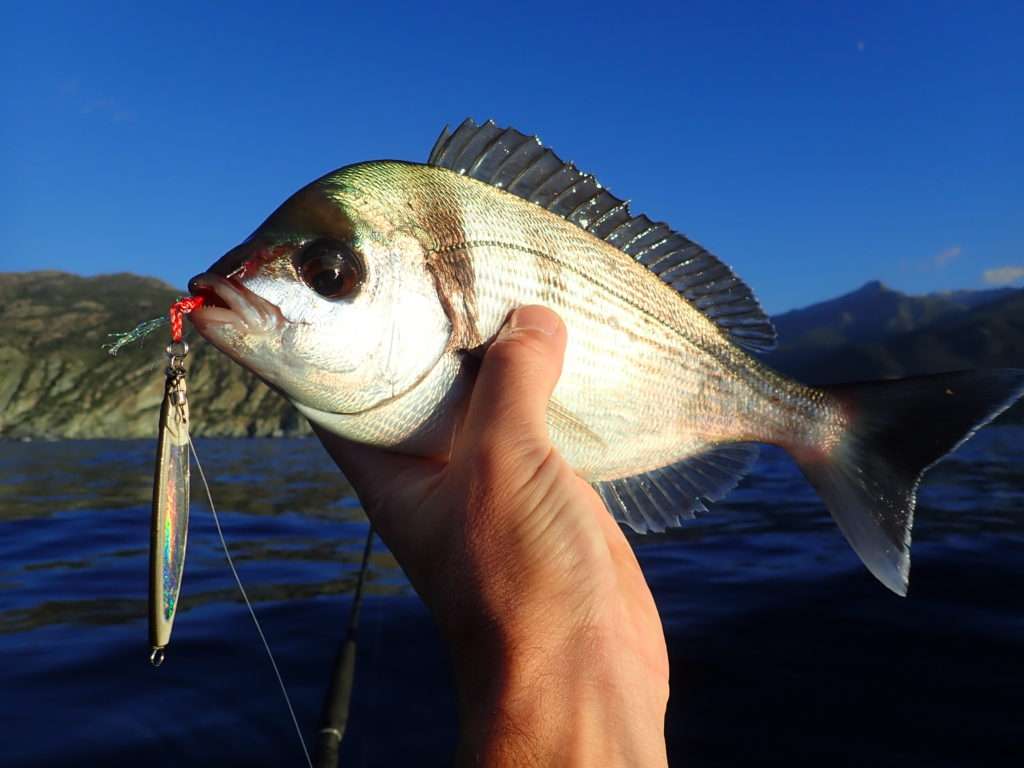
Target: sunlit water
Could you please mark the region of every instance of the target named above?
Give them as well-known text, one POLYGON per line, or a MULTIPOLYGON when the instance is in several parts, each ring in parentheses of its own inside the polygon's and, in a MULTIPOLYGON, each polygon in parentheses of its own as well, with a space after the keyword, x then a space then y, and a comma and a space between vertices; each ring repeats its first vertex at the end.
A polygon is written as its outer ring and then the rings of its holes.
MULTIPOLYGON (((900 600, 876 583, 858 562, 805 482, 782 452, 765 448, 756 470, 728 500, 675 535, 637 540, 640 559, 654 591, 668 635, 673 684, 667 731, 673 765, 1011 765, 1024 739, 1024 429, 1003 427, 986 430, 929 474, 920 496, 910 599, 900 600)), ((157 670, 148 665, 146 617, 149 493, 154 444, 147 442, 0 443, 0 766, 299 766, 304 761, 268 663, 230 577, 198 485, 193 486, 193 517, 181 605, 167 661, 157 670)), ((344 625, 367 524, 348 487, 313 440, 207 440, 197 442, 239 568, 277 656, 308 740, 313 740, 327 677, 344 625)), ((352 714, 341 766, 449 765, 456 736, 455 705, 445 656, 429 618, 384 547, 376 546, 369 578, 352 714)))

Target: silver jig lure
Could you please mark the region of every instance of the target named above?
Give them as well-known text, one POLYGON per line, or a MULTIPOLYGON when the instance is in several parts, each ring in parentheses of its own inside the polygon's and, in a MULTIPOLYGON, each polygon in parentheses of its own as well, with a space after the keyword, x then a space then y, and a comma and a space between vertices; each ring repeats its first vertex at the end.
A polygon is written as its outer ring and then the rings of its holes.
POLYGON ((150 660, 156 667, 162 663, 170 637, 178 603, 186 552, 189 515, 190 459, 189 414, 186 389, 184 359, 188 352, 188 345, 183 341, 174 341, 167 348, 168 362, 163 400, 160 413, 152 505, 149 594, 149 630, 151 650, 150 660))
MULTIPOLYGON (((149 612, 150 662, 157 667, 163 662, 178 605, 185 559, 189 519, 190 457, 194 457, 226 559, 267 654, 299 739, 308 768, 314 767, 278 666, 232 559, 202 467, 189 434, 189 418, 184 361, 190 349, 183 339, 183 317, 205 303, 203 296, 181 298, 170 307, 169 316, 172 342, 166 349, 168 363, 158 428, 158 443, 155 466, 151 526, 149 590, 149 612)), ((127 334, 117 334, 117 340, 108 351, 113 355, 123 346, 144 336, 164 323, 162 319, 145 322, 127 334)))

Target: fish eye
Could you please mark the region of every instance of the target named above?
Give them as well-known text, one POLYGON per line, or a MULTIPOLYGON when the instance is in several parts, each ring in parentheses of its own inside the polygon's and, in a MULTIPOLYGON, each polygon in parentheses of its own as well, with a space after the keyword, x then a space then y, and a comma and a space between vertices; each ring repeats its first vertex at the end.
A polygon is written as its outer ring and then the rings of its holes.
POLYGON ((340 299, 351 295, 359 286, 363 277, 361 263, 349 246, 339 241, 328 239, 321 239, 313 242, 297 255, 295 262, 297 271, 303 282, 316 293, 328 299, 340 299))

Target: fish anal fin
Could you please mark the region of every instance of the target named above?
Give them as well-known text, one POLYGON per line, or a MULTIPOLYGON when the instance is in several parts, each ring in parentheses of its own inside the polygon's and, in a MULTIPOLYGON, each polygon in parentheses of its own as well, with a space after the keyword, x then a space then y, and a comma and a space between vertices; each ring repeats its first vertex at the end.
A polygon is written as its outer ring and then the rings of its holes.
POLYGON ((695 455, 677 463, 630 477, 596 482, 594 486, 615 518, 638 533, 659 532, 682 525, 683 520, 692 518, 698 513, 706 511, 705 501, 711 502, 719 500, 729 493, 754 464, 758 454, 757 445, 749 443, 729 443, 695 455))

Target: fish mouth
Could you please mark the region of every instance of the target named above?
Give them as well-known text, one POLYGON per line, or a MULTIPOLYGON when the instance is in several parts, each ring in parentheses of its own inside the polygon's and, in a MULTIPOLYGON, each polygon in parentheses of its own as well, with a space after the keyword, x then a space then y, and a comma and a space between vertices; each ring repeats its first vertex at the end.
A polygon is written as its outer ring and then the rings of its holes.
POLYGON ((192 278, 189 282, 189 289, 192 294, 204 298, 204 304, 190 315, 193 323, 202 336, 208 337, 208 332, 229 327, 247 334, 268 334, 279 328, 286 321, 279 308, 256 294, 237 281, 211 272, 206 272, 192 278))

